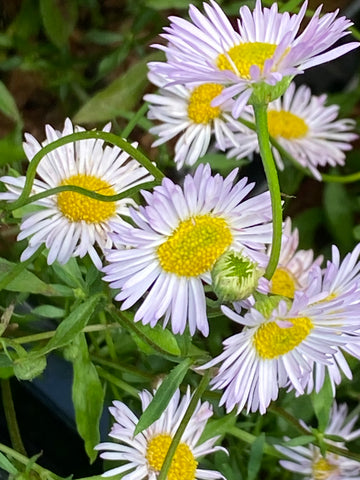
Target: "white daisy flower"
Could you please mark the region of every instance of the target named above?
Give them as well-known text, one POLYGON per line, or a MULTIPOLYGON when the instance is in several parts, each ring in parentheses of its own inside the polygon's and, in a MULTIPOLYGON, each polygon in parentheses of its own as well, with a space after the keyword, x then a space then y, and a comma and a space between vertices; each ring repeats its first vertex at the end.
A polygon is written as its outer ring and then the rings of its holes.
MULTIPOLYGON (((350 143, 359 137, 353 131, 356 122, 351 119, 338 119, 339 105, 325 106, 328 95, 312 96, 311 91, 307 86, 303 85, 296 90, 295 84, 291 83, 282 98, 277 99, 269 104, 267 116, 270 135, 303 167, 309 169, 316 179, 321 180, 321 175, 317 167, 344 165, 345 161, 345 152, 352 148, 350 143)), ((260 152, 256 132, 243 125, 242 132, 237 134, 237 147, 229 145, 230 149, 228 153, 230 157, 242 158, 254 152, 260 152)), ((252 107, 248 107, 243 113, 243 119, 254 123, 255 119, 252 107)), ((285 168, 280 154, 276 148, 272 147, 275 160, 281 171, 285 168)))
MULTIPOLYGON (((324 302, 338 306, 345 309, 350 305, 354 311, 359 310, 360 274, 360 263, 359 259, 360 251, 360 244, 358 244, 352 252, 347 254, 341 263, 340 259, 340 255, 336 246, 332 246, 332 260, 327 262, 327 265, 323 272, 318 265, 310 272, 308 286, 305 292, 311 302, 320 310, 324 302)), ((360 359, 360 345, 359 340, 360 330, 359 326, 353 336, 348 336, 348 342, 336 347, 336 352, 331 363, 327 365, 318 364, 314 365, 313 375, 310 376, 307 386, 307 392, 310 393, 314 388, 317 393, 321 388, 327 371, 332 387, 333 393, 335 396, 335 387, 341 383, 343 373, 348 379, 352 379, 352 373, 347 361, 342 353, 343 351, 359 359, 360 359)))
MULTIPOLYGON (((83 257, 88 253, 98 269, 103 265, 94 245, 99 245, 101 250, 111 247, 112 241, 109 236, 109 220, 120 219, 119 215, 128 215, 128 205, 135 203, 130 199, 124 199, 114 202, 104 202, 70 191, 66 191, 34 202, 40 209, 27 215, 22 221, 18 241, 29 237, 29 245, 21 255, 21 261, 27 260, 44 242, 49 251, 47 261, 50 265, 56 260, 64 265, 73 255, 83 257)), ((32 195, 63 185, 74 185, 106 195, 115 195, 153 178, 136 160, 130 159, 128 154, 117 147, 104 147, 104 140, 86 139, 62 146, 48 153, 41 161, 37 169, 39 179, 35 179, 32 190, 32 195)), ((82 127, 74 126, 69 119, 66 119, 63 132, 55 131, 50 125, 46 125, 46 139, 42 145, 30 134, 25 134, 24 150, 30 162, 42 147, 58 139, 76 132, 85 131, 82 127)), ((0 199, 14 201, 21 195, 25 182, 25 177, 15 177, 5 176, 0 178, 9 191, 0 194, 0 199)), ((110 124, 105 127, 103 131, 109 131, 110 124)))
POLYGON ((345 306, 342 301, 324 301, 320 307, 317 303, 311 303, 309 298, 303 292, 296 292, 292 306, 282 299, 275 309, 271 297, 256 305, 244 316, 240 316, 227 307, 222 307, 223 312, 230 318, 245 327, 241 332, 223 341, 225 349, 219 356, 201 367, 201 369, 209 368, 220 363, 218 372, 212 381, 213 389, 225 389, 220 404, 225 404, 228 412, 236 406, 239 413, 246 405, 248 411, 264 413, 271 401, 277 398, 280 387, 293 387, 298 394, 303 394, 315 363, 326 365, 331 363, 339 345, 347 345, 358 324, 358 308, 351 307, 351 301, 345 306))
MULTIPOLYGON (((114 401, 109 410, 116 420, 109 435, 118 442, 107 442, 101 443, 94 448, 102 451, 101 458, 109 460, 116 460, 122 462, 121 466, 116 467, 106 472, 101 476, 108 477, 132 471, 121 477, 124 480, 156 480, 161 469, 172 439, 182 420, 191 400, 190 388, 181 399, 179 390, 177 390, 159 419, 142 432, 134 436, 135 428, 138 422, 136 415, 122 402, 114 401)), ((198 458, 220 450, 227 452, 224 448, 213 445, 219 437, 213 437, 199 445, 199 440, 208 420, 212 415, 212 408, 208 402, 199 402, 187 426, 176 450, 167 476, 167 480, 176 480, 219 479, 224 478, 218 471, 198 469, 198 458)), ((144 390, 140 394, 143 412, 154 397, 148 391, 144 390)))
POLYGON ((237 119, 253 92, 254 87, 264 83, 275 87, 286 77, 285 81, 309 68, 336 58, 357 47, 359 42, 348 43, 334 48, 333 45, 341 38, 350 33, 348 29, 353 23, 344 17, 336 18, 338 11, 324 14, 320 19, 321 5, 316 11, 310 21, 299 36, 298 32, 307 8, 307 1, 304 2, 298 14, 279 13, 277 3, 273 3, 271 8, 262 8, 261 1, 257 0, 255 8, 252 13, 247 6, 240 7, 238 23, 238 33, 234 28, 222 10, 214 0, 204 4, 205 15, 194 6, 190 4, 189 11, 191 22, 175 16, 170 17, 171 25, 164 29, 166 33, 162 35, 168 42, 168 46, 154 45, 167 53, 167 62, 159 62, 153 67, 156 72, 166 75, 173 81, 181 83, 205 83, 210 80, 227 86, 213 103, 213 107, 230 98, 237 96, 232 112, 237 119))
POLYGON ((146 298, 136 312, 134 319, 153 326, 164 316, 164 327, 170 320, 173 333, 183 333, 188 324, 191 335, 198 329, 206 336, 209 332, 203 283, 211 284, 211 270, 217 259, 228 249, 238 250, 263 267, 269 261, 264 251, 266 243, 271 242, 271 210, 269 193, 265 192, 250 199, 244 200, 255 184, 247 184, 246 177, 234 185, 237 168, 224 179, 218 174, 212 177, 209 165, 200 165, 193 176, 186 175, 183 188, 164 178, 161 186, 155 188, 154 193, 142 192, 147 204, 138 211, 131 209, 131 217, 136 226, 112 224, 114 231, 119 233, 119 241, 129 248, 120 250, 112 249, 105 256, 110 265, 104 267, 105 277, 111 287, 122 289, 115 299, 123 302, 120 309, 126 310, 147 293, 146 298))
POLYGON ((213 133, 219 149, 225 151, 226 145, 238 146, 233 131, 240 131, 240 126, 227 111, 231 110, 232 101, 228 101, 226 105, 212 107, 211 102, 223 89, 222 85, 214 83, 207 83, 191 88, 181 85, 166 86, 168 82, 165 77, 150 72, 148 76, 150 81, 161 89, 157 94, 147 94, 144 98, 149 104, 148 118, 162 122, 161 124, 150 128, 150 132, 160 137, 151 146, 156 147, 179 135, 178 139, 175 145, 175 155, 174 160, 178 170, 184 165, 192 165, 207 152, 213 133))
MULTIPOLYGON (((274 447, 290 460, 280 460, 280 464, 284 469, 304 475, 304 480, 360 480, 360 462, 345 457, 328 451, 324 457, 317 446, 311 444, 308 446, 302 446, 288 447, 277 445, 274 447)), ((338 405, 334 402, 330 415, 328 427, 325 430, 325 434, 338 436, 343 438, 347 442, 359 437, 360 435, 360 429, 352 431, 354 426, 358 419, 358 416, 347 417, 348 410, 346 404, 338 405)), ((342 442, 336 442, 328 440, 329 443, 346 450, 346 445, 342 442)), ((306 425, 301 422, 304 428, 311 433, 310 429, 306 425)))
POLYGON ((314 261, 314 254, 313 250, 297 250, 299 243, 299 233, 296 227, 292 232, 291 219, 287 217, 284 223, 284 227, 282 239, 282 246, 278 265, 270 282, 270 292, 273 294, 294 298, 295 291, 302 291, 307 287, 309 274, 314 265, 320 265, 324 257, 318 256, 314 261))

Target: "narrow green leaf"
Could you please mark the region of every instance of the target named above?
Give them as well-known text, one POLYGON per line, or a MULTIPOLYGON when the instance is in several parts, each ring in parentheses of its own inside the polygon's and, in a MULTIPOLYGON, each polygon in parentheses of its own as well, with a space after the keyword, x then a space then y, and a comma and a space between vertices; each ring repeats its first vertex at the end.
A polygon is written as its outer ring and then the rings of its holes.
POLYGON ((216 436, 221 436, 226 434, 230 428, 234 427, 236 422, 237 418, 235 411, 234 411, 229 414, 224 416, 221 418, 213 420, 211 419, 207 422, 206 426, 200 440, 200 444, 201 443, 207 440, 216 436))
POLYGON ((63 318, 65 314, 65 310, 61 308, 51 305, 42 305, 33 309, 32 312, 33 314, 48 318, 59 318, 57 319, 63 318))
POLYGON ((182 381, 189 368, 192 363, 192 360, 187 358, 171 370, 169 374, 165 378, 157 390, 151 402, 141 416, 134 432, 134 436, 147 428, 158 419, 166 408, 169 402, 182 381))
POLYGON ((70 0, 40 0, 40 10, 43 23, 47 35, 53 44, 60 48, 67 44, 69 35, 71 34, 76 23, 77 17, 77 2, 70 0))
MULTIPOLYGON (((21 292, 35 294, 39 294, 48 296, 52 296, 57 295, 56 289, 52 286, 47 284, 39 279, 36 275, 32 273, 27 270, 22 270, 17 276, 4 287, 5 290, 17 292, 21 292)), ((0 280, 6 274, 18 267, 18 264, 10 262, 4 258, 0 258, 0 280)))
POLYGON ((18 471, 15 467, 8 459, 4 454, 0 452, 0 468, 1 468, 11 474, 15 475, 19 472, 18 471))
POLYGON ((314 390, 311 395, 311 400, 313 405, 314 411, 318 421, 318 430, 322 433, 324 432, 328 424, 329 420, 330 412, 333 402, 333 394, 330 379, 326 377, 324 384, 321 390, 317 394, 314 390))
MULTIPOLYGON (((180 356, 181 352, 174 335, 170 330, 164 329, 161 325, 157 324, 156 326, 152 327, 148 325, 144 325, 141 323, 136 323, 137 332, 140 333, 148 339, 150 344, 156 344, 159 348, 165 352, 175 356, 180 356)), ((149 351, 146 353, 154 353, 149 351)), ((134 334, 136 332, 130 332, 134 334)))
POLYGON ((72 396, 75 412, 76 423, 78 431, 84 441, 86 453, 92 463, 96 458, 97 452, 93 449, 100 441, 99 424, 103 408, 104 392, 95 367, 90 360, 87 343, 84 334, 79 334, 74 340, 79 352, 73 362, 74 373, 72 391, 72 396))
POLYGON ((0 81, 0 111, 7 116, 16 122, 21 124, 21 118, 17 106, 13 97, 6 87, 3 82, 0 81))
POLYGON ((316 439, 315 436, 311 435, 302 435, 300 436, 286 441, 285 446, 300 446, 308 444, 312 442, 316 439))
POLYGON ((261 463, 263 455, 265 442, 265 434, 261 433, 256 439, 251 446, 250 455, 248 465, 248 475, 247 480, 254 480, 256 479, 261 466, 261 463))
POLYGON ((103 90, 99 92, 88 101, 75 115, 74 121, 81 124, 102 122, 107 121, 112 119, 125 110, 132 110, 141 98, 148 84, 147 75, 147 63, 150 61, 160 60, 164 57, 161 53, 157 52, 149 55, 132 66, 122 75, 103 90))
POLYGON ((56 330, 56 332, 46 346, 41 350, 41 354, 46 354, 55 349, 63 347, 75 338, 76 335, 80 333, 87 324, 103 296, 102 294, 98 294, 91 297, 74 309, 69 316, 60 323, 56 330))

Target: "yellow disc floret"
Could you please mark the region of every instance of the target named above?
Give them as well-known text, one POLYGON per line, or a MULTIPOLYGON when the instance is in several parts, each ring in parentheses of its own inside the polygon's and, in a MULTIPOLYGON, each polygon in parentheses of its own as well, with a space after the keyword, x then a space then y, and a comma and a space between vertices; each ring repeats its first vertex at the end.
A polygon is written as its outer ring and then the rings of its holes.
POLYGON ((261 325, 253 337, 254 346, 259 356, 263 359, 273 359, 285 354, 297 347, 309 334, 313 327, 313 325, 310 319, 306 317, 287 319, 285 320, 293 324, 292 326, 286 327, 280 327, 276 322, 272 321, 261 325))
MULTIPOLYGON (((64 216, 73 222, 85 221, 87 223, 99 223, 107 220, 115 213, 116 209, 115 202, 103 202, 75 192, 69 191, 65 191, 57 195, 57 206, 64 216)), ((109 183, 95 176, 83 174, 76 174, 62 181, 60 185, 73 185, 88 189, 100 194, 109 196, 117 194, 109 183)))
POLYGON ((217 58, 217 65, 220 70, 231 70, 242 78, 247 79, 251 79, 250 72, 250 67, 254 65, 258 66, 262 73, 265 61, 273 56, 278 45, 261 42, 253 42, 251 43, 245 43, 234 46, 225 54, 220 54, 217 58))
POLYGON ((232 243, 232 235, 226 221, 222 218, 209 215, 198 215, 190 218, 179 223, 179 225, 167 239, 157 250, 158 257, 162 268, 167 272, 174 273, 180 276, 193 277, 197 276, 210 270, 216 261, 232 243))
POLYGON ((218 96, 224 88, 220 84, 208 83, 195 87, 190 96, 188 108, 188 116, 194 123, 201 124, 208 124, 222 113, 220 107, 212 107, 211 104, 212 100, 218 96))
POLYGON ((281 268, 277 268, 274 273, 271 279, 271 293, 278 295, 285 296, 290 298, 294 298, 295 288, 295 282, 291 274, 285 269, 281 268))
POLYGON ((330 476, 335 471, 337 467, 336 466, 329 463, 326 459, 322 457, 317 461, 314 463, 312 468, 313 472, 313 476, 314 480, 327 480, 330 476))
POLYGON ((301 138, 305 137, 308 131, 308 127, 306 123, 303 119, 292 113, 288 111, 283 110, 279 111, 275 110, 269 110, 267 115, 268 119, 268 124, 269 132, 272 137, 280 137, 288 139, 294 139, 301 138))
MULTIPOLYGON (((195 459, 188 445, 184 443, 180 443, 176 450, 167 475, 167 480, 194 480, 198 462, 195 459)), ((160 471, 172 440, 171 436, 167 434, 159 434, 150 440, 147 447, 146 458, 151 469, 156 472, 160 471)))

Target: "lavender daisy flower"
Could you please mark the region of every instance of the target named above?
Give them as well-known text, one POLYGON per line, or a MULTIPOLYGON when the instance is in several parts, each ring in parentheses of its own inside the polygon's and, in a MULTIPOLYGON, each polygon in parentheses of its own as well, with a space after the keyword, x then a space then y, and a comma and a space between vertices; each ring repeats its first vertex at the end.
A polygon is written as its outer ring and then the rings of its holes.
POLYGON ((277 3, 273 3, 271 8, 263 8, 260 0, 257 0, 253 13, 247 6, 240 7, 237 32, 229 20, 214 0, 204 4, 205 15, 194 6, 190 4, 189 11, 191 22, 175 16, 170 17, 171 25, 165 28, 166 33, 162 35, 168 42, 168 46, 154 45, 166 53, 168 61, 155 63, 152 68, 158 73, 166 75, 174 82, 199 84, 211 81, 227 86, 212 104, 216 106, 233 97, 237 97, 232 111, 233 117, 238 118, 251 96, 256 85, 264 84, 276 87, 284 80, 283 91, 291 77, 309 68, 333 60, 359 46, 359 42, 352 42, 337 47, 333 46, 339 39, 348 34, 352 22, 344 17, 337 18, 338 11, 327 13, 320 17, 321 5, 316 11, 304 30, 299 34, 299 29, 307 8, 307 1, 304 2, 298 14, 279 13, 277 3))
POLYGON ((244 200, 255 184, 247 184, 246 177, 234 184, 237 168, 224 179, 218 174, 212 177, 209 165, 200 165, 193 176, 186 175, 183 188, 164 178, 161 186, 155 188, 154 193, 142 192, 147 204, 138 211, 131 209, 130 213, 135 226, 113 223, 113 228, 116 233, 113 237, 117 244, 123 242, 124 249, 112 249, 105 254, 109 265, 104 268, 105 278, 113 289, 122 289, 114 298, 122 302, 121 309, 126 310, 146 295, 133 320, 154 326, 164 315, 164 327, 170 320, 173 333, 183 333, 187 325, 192 336, 198 328, 206 337, 209 331, 203 282, 211 285, 211 270, 217 259, 228 249, 240 251, 263 267, 268 261, 265 251, 265 244, 271 242, 271 215, 270 198, 268 192, 244 200))

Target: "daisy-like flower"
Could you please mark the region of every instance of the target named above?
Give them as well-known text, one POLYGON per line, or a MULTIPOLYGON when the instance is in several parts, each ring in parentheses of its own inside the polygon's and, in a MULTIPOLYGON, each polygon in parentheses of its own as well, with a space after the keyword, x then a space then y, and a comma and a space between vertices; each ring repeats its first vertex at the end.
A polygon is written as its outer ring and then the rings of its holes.
MULTIPOLYGON (((270 103, 268 107, 268 119, 269 133, 301 166, 310 170, 316 179, 321 180, 321 176, 317 167, 344 165, 345 159, 345 152, 352 148, 350 143, 358 137, 353 131, 356 122, 351 119, 337 119, 340 107, 336 105, 325 106, 327 98, 326 94, 319 96, 312 96, 309 88, 303 84, 296 91, 295 84, 291 83, 283 96, 270 103)), ((257 133, 243 125, 242 132, 237 134, 237 146, 230 146, 229 157, 243 158, 255 151, 259 152, 257 133)), ((273 147, 273 154, 279 168, 283 171, 284 165, 281 156, 277 149, 273 147)), ((254 123, 255 119, 251 105, 243 113, 243 118, 254 123)))
POLYGON ((284 296, 290 298, 294 298, 295 292, 304 290, 308 285, 308 281, 309 273, 314 265, 321 265, 323 258, 321 255, 314 260, 314 252, 311 250, 297 250, 299 243, 299 233, 296 227, 292 232, 291 220, 288 216, 284 223, 284 227, 282 239, 282 246, 278 265, 270 282, 270 286, 269 290, 273 294, 284 296))
POLYGON ((283 89, 291 77, 313 66, 330 61, 357 47, 359 43, 353 42, 337 47, 332 46, 342 37, 350 33, 348 29, 353 23, 344 17, 336 18, 338 11, 320 16, 321 5, 316 11, 308 24, 299 36, 298 32, 307 8, 307 1, 304 2, 298 14, 279 13, 277 3, 273 3, 271 8, 262 8, 261 1, 257 0, 255 8, 252 13, 247 6, 240 7, 238 23, 238 32, 234 29, 229 20, 215 1, 211 0, 209 4, 204 3, 205 14, 201 13, 194 5, 189 5, 190 22, 178 17, 170 17, 171 25, 165 29, 166 34, 161 35, 168 41, 168 45, 154 45, 167 53, 167 61, 156 63, 154 70, 169 77, 173 81, 181 83, 205 83, 210 80, 226 86, 212 106, 220 104, 229 98, 237 96, 232 112, 237 119, 253 92, 260 85, 279 86, 284 79, 283 89))
POLYGON ((228 412, 236 406, 239 413, 246 405, 248 411, 264 413, 271 401, 277 399, 279 388, 287 386, 295 389, 297 394, 302 394, 316 363, 327 365, 332 362, 338 346, 349 344, 358 326, 358 307, 351 304, 358 295, 354 293, 351 298, 346 297, 347 304, 340 299, 324 301, 320 305, 303 292, 296 292, 292 306, 282 299, 276 308, 273 308, 273 300, 269 298, 258 304, 242 317, 226 307, 222 307, 223 312, 234 321, 244 326, 242 331, 224 341, 224 352, 200 368, 205 369, 221 363, 218 372, 212 381, 213 389, 225 389, 220 404, 225 404, 228 412))
MULTIPOLYGON (((327 302, 338 303, 341 309, 341 304, 351 305, 359 310, 360 273, 360 263, 359 259, 360 251, 360 244, 358 244, 353 251, 347 254, 341 263, 340 259, 340 255, 336 246, 332 246, 332 260, 327 262, 326 268, 322 271, 319 266, 314 267, 309 276, 309 283, 306 292, 318 309, 322 309, 322 304, 327 302)), ((354 333, 355 337, 349 338, 349 342, 338 346, 332 362, 328 365, 318 364, 314 365, 313 375, 310 376, 307 386, 307 392, 310 393, 314 388, 317 393, 321 388, 327 371, 332 387, 333 393, 335 396, 335 386, 341 383, 343 373, 348 379, 352 379, 352 373, 346 360, 342 352, 344 351, 360 360, 360 342, 355 340, 360 336, 360 327, 354 333)))
POLYGON ((150 81, 161 89, 158 93, 145 95, 144 99, 149 103, 149 111, 148 118, 162 122, 160 125, 155 126, 150 129, 151 133, 160 137, 152 145, 153 147, 160 145, 179 135, 178 139, 175 145, 175 155, 174 160, 179 170, 184 164, 192 165, 207 152, 213 133, 219 149, 224 151, 227 144, 237 148, 238 145, 234 135, 234 131, 239 131, 241 127, 227 111, 231 110, 232 101, 228 101, 226 105, 212 107, 211 102, 223 89, 222 85, 214 83, 207 83, 191 88, 181 85, 165 86, 170 82, 163 77, 150 72, 148 76, 150 81))
MULTIPOLYGON (((100 456, 104 459, 121 461, 122 465, 103 473, 104 478, 132 471, 121 477, 124 480, 156 480, 163 464, 166 455, 174 435, 182 420, 191 400, 190 388, 181 399, 179 390, 177 390, 159 419, 142 432, 134 436, 134 432, 139 419, 123 402, 115 401, 109 410, 116 420, 110 432, 111 437, 117 440, 117 443, 111 442, 100 443, 95 449, 103 451, 100 456)), ((213 445, 219 437, 212 437, 198 446, 199 440, 208 420, 212 415, 212 408, 208 402, 199 402, 186 428, 174 455, 167 477, 168 480, 178 480, 217 479, 224 478, 218 471, 199 469, 197 458, 221 450, 228 452, 222 447, 213 445)), ((140 394, 143 412, 154 397, 148 391, 144 390, 140 394)))
MULTIPOLYGON (((275 448, 290 460, 280 460, 281 465, 284 469, 304 475, 304 480, 360 480, 360 462, 355 461, 328 451, 324 457, 318 447, 311 444, 308 446, 303 446, 287 447, 276 445, 275 448)), ((358 416, 354 416, 350 419, 347 415, 348 411, 346 404, 338 405, 334 402, 330 415, 329 422, 324 434, 340 436, 347 442, 355 439, 360 436, 360 429, 353 431, 354 426, 358 419, 358 416)), ((342 442, 336 442, 328 440, 329 443, 346 450, 346 445, 342 442)), ((311 431, 306 425, 301 422, 306 429, 311 431)))
MULTIPOLYGON (((75 192, 67 191, 34 202, 41 208, 27 215, 22 221, 18 241, 29 237, 29 245, 22 254, 21 261, 26 260, 44 243, 49 250, 47 260, 50 265, 56 260, 64 265, 73 255, 83 257, 88 253, 97 268, 101 269, 102 263, 94 245, 99 245, 101 250, 111 247, 109 220, 120 219, 120 214, 128 214, 128 205, 134 202, 130 199, 124 199, 114 202, 103 202, 75 192)), ((88 189, 104 195, 115 195, 153 178, 136 160, 130 159, 128 154, 117 147, 103 147, 105 141, 93 139, 86 139, 62 146, 48 153, 41 161, 36 172, 40 179, 35 179, 32 190, 33 194, 43 192, 55 187, 66 185, 73 185, 88 189)), ((25 182, 25 177, 15 177, 5 176, 0 179, 6 185, 8 192, 0 193, 0 199, 15 201, 22 192, 25 182)), ((50 125, 46 125, 46 139, 43 146, 74 132, 84 131, 82 127, 74 126, 67 118, 62 132, 54 130, 50 125)), ((31 134, 25 134, 24 150, 30 162, 42 146, 31 134)), ((103 131, 109 131, 110 124, 105 127, 103 131)))
POLYGON ((192 336, 198 328, 206 337, 209 331, 203 282, 211 284, 211 270, 218 258, 228 249, 240 251, 263 267, 269 261, 264 251, 266 243, 271 242, 271 215, 270 198, 268 192, 244 200, 255 184, 247 184, 246 177, 234 185, 237 168, 224 179, 218 174, 212 177, 209 165, 200 165, 193 176, 189 175, 185 177, 183 189, 168 179, 164 179, 161 186, 156 187, 153 193, 142 192, 148 205, 137 210, 130 209, 131 217, 136 226, 114 224, 113 228, 127 249, 112 249, 105 256, 110 265, 104 267, 105 277, 111 287, 122 289, 115 298, 123 302, 120 309, 128 309, 147 292, 147 296, 136 312, 134 319, 153 326, 164 316, 164 327, 170 319, 173 333, 183 333, 187 325, 192 336))

